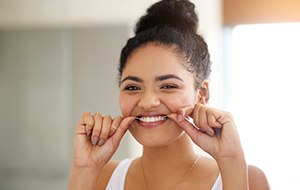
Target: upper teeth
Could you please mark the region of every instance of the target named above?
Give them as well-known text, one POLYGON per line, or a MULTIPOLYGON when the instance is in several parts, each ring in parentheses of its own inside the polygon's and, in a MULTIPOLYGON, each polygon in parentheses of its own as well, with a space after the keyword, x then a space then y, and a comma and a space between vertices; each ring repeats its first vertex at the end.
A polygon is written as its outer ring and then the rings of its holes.
POLYGON ((139 120, 143 122, 156 122, 161 121, 166 119, 166 116, 157 116, 153 117, 139 117, 139 120))

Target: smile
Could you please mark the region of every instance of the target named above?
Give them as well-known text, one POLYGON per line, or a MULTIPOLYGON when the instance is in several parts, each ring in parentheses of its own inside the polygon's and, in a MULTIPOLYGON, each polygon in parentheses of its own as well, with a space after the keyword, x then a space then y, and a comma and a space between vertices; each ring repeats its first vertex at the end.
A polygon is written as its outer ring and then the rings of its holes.
POLYGON ((137 120, 141 122, 151 123, 152 122, 158 122, 163 121, 169 118, 167 117, 169 116, 164 115, 166 116, 159 116, 143 117, 139 117, 141 116, 136 117, 136 121, 137 120))

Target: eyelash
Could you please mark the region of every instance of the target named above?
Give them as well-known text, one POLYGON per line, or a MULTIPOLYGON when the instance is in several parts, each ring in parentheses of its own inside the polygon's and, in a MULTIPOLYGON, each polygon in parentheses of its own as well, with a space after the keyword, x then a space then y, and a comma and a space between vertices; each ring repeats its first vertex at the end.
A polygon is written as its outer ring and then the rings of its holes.
POLYGON ((123 89, 126 91, 134 91, 141 90, 141 88, 137 86, 129 85, 131 86, 127 86, 123 89))
POLYGON ((175 85, 164 85, 159 88, 163 89, 172 89, 179 88, 175 85))
MULTIPOLYGON (((123 90, 131 92, 133 92, 141 90, 142 89, 138 86, 131 85, 127 86, 123 89, 123 90)), ((178 87, 175 85, 163 85, 159 88, 165 90, 177 89, 178 87)))

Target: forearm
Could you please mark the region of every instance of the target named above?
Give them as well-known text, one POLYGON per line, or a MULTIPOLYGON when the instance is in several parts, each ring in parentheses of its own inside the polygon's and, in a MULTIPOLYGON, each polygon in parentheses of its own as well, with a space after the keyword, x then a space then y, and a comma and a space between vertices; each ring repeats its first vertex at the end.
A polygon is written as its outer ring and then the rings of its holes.
POLYGON ((101 169, 77 167, 73 165, 71 171, 68 188, 68 190, 83 190, 81 189, 88 190, 95 190, 97 187, 97 181, 101 169))
POLYGON ((220 161, 218 163, 220 170, 222 178, 223 186, 223 190, 247 190, 249 189, 248 180, 248 171, 246 162, 244 156, 241 156, 237 158, 227 158, 220 161))

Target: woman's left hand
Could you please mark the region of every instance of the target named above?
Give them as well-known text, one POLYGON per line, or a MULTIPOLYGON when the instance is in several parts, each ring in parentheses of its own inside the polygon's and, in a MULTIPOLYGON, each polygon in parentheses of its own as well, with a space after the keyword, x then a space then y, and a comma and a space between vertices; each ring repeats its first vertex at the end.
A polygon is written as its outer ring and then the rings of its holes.
POLYGON ((228 158, 231 159, 242 157, 244 156, 241 144, 237 130, 231 114, 230 113, 206 106, 198 102, 194 107, 190 106, 179 109, 177 113, 168 116, 175 121, 190 137, 197 145, 213 157, 217 162, 228 158), (190 116, 194 120, 190 122, 190 116))

